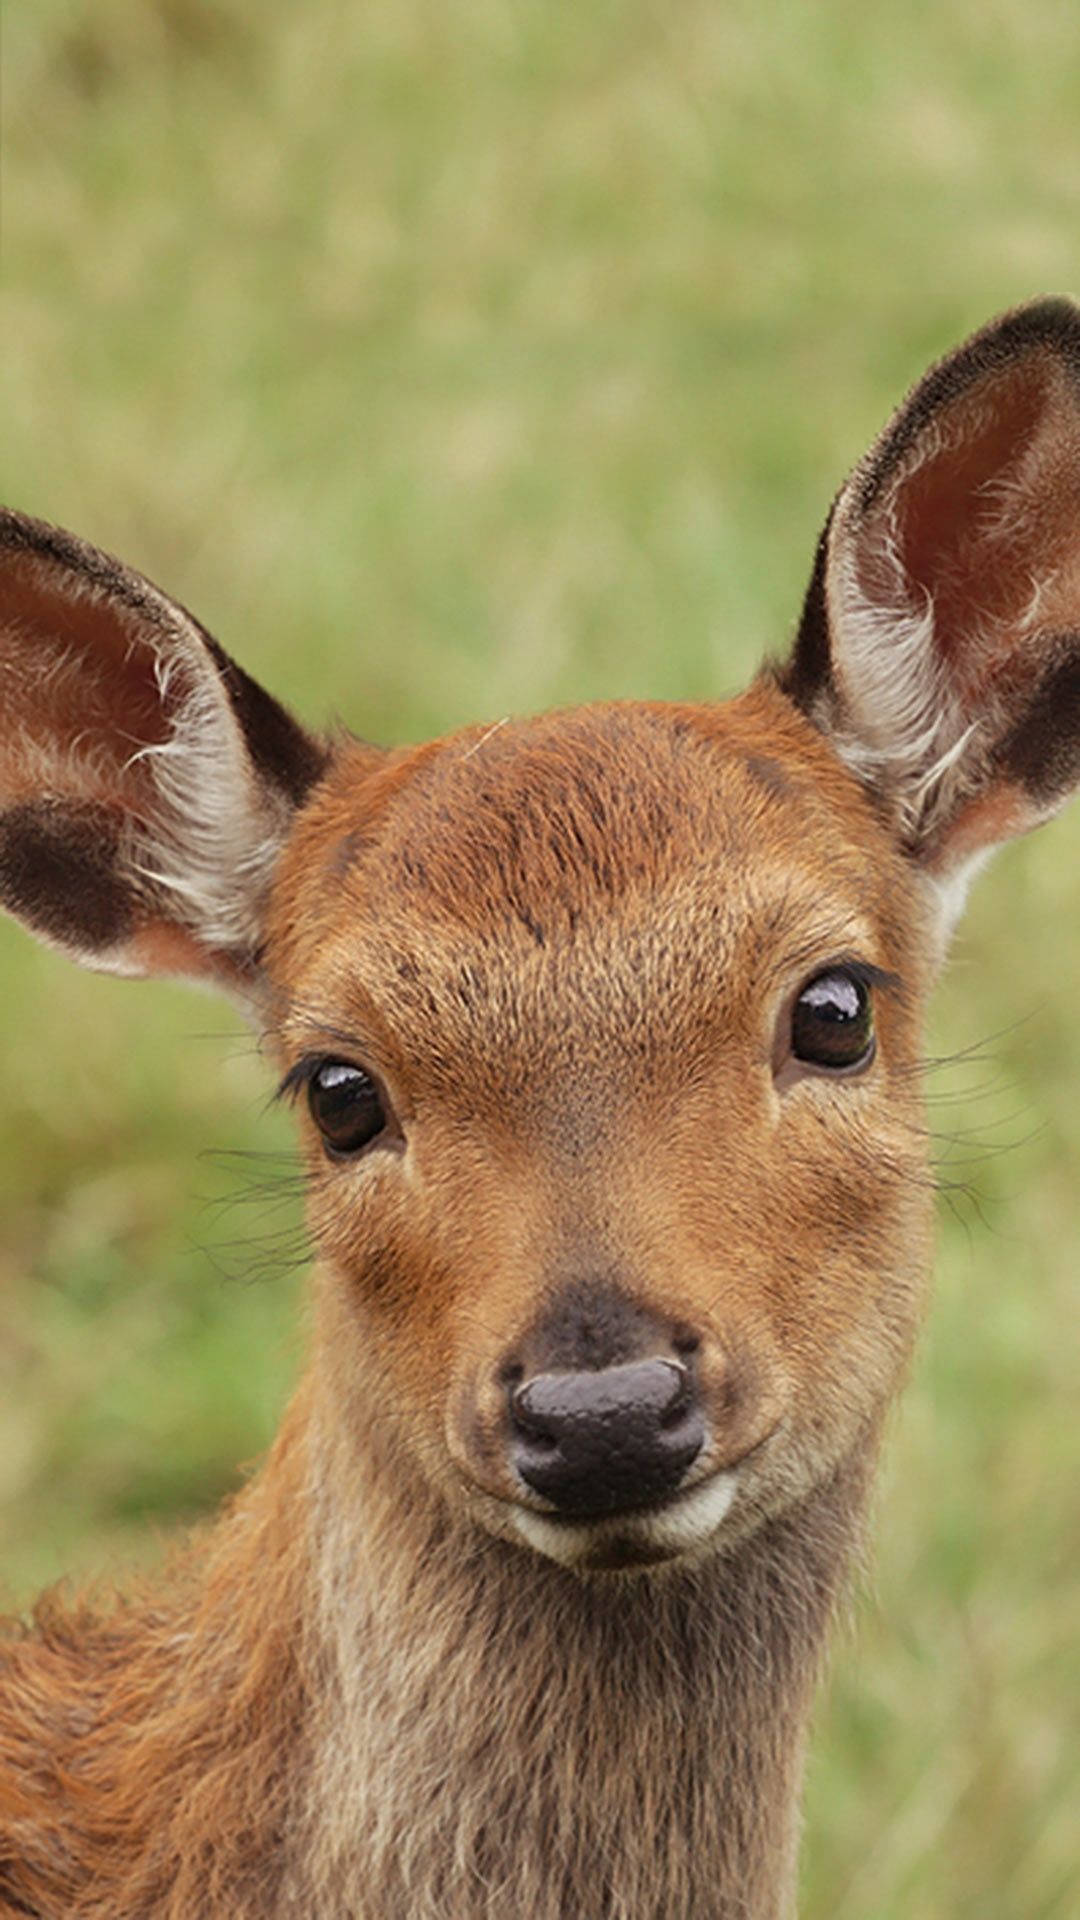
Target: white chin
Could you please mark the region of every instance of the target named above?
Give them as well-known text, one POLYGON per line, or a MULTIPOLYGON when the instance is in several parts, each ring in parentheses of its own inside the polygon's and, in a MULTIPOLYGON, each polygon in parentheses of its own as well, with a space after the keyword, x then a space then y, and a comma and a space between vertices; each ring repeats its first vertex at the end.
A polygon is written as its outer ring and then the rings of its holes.
POLYGON ((721 1525, 734 1499, 738 1476, 736 1472, 721 1472, 660 1509, 595 1520, 566 1520, 518 1507, 513 1511, 513 1524, 523 1539, 536 1551, 561 1564, 581 1569, 614 1570, 648 1565, 677 1557, 705 1545, 721 1525))

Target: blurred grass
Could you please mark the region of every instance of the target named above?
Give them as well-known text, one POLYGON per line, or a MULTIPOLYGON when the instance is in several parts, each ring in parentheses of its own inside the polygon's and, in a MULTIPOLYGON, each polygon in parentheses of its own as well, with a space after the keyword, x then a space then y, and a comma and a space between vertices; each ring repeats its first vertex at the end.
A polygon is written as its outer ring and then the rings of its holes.
MULTIPOLYGON (((121 553, 190 603, 254 671, 315 721, 335 711, 371 737, 414 737, 486 715, 591 696, 708 694, 734 688, 789 629, 830 491, 922 365, 999 307, 1078 280, 1080 24, 1065 0, 736 5, 701 0, 552 7, 535 0, 362 8, 223 0, 16 0, 5 21, 1 494, 121 553)), ((934 1051, 988 1045, 991 1065, 946 1069, 931 1082, 947 1177, 975 1184, 943 1206, 937 1306, 890 1450, 874 1579, 819 1715, 807 1811, 804 1914, 811 1920, 1067 1920, 1079 1910, 1080 1432, 1075 1418, 1080 1234, 1079 814, 1004 855, 977 894, 935 1016, 934 1051)), ((182 991, 84 977, 0 928, 4 1112, 0 1119, 0 1492, 4 1578, 19 1599, 66 1568, 113 1566, 156 1551, 159 1533, 214 1504, 271 1433, 296 1363, 295 1219, 289 1196, 220 1208, 247 1176, 201 1158, 203 1149, 285 1149, 256 1051, 229 1013, 182 991)))

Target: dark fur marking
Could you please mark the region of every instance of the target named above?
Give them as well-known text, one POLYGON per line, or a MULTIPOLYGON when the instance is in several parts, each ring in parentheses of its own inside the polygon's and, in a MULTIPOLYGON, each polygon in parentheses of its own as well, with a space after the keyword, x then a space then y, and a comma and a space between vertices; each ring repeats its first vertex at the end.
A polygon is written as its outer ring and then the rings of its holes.
POLYGON ((818 542, 813 569, 804 600, 795 646, 789 661, 779 674, 780 687, 800 709, 810 714, 818 694, 831 678, 831 660, 825 587, 829 537, 833 514, 831 510, 818 542))
POLYGON ((118 820, 107 808, 93 804, 47 800, 17 805, 0 816, 0 900, 17 917, 42 934, 67 946, 95 952, 115 945, 125 937, 131 926, 132 891, 121 875, 119 850, 120 832, 118 820))
POLYGON ((994 752, 995 765, 1009 778, 1022 784, 1036 802, 1046 804, 1058 800, 1080 783, 1080 635, 1064 636, 1055 647, 1056 657, 1044 675, 1023 714, 994 752))
POLYGON ((773 798, 779 800, 789 800, 796 794, 797 785, 777 761, 766 755, 746 754, 745 761, 747 768, 756 783, 773 798))
POLYGON ((6 1883, 6 1874, 0 1881, 0 1900, 4 1903, 0 1907, 0 1913, 6 1914, 12 1913, 27 1917, 27 1920, 47 1920, 41 1908, 28 1906, 11 1892, 6 1883))
POLYGON ((260 774, 279 788, 294 805, 300 806, 326 771, 330 758, 325 749, 294 720, 292 716, 230 657, 213 637, 188 614, 217 667, 249 752, 260 774))
POLYGON ((400 1312, 419 1292, 415 1271, 408 1261, 397 1259, 389 1248, 379 1247, 368 1252, 359 1271, 359 1281, 364 1298, 371 1304, 386 1313, 400 1312))
POLYGON ((325 864, 326 873, 336 879, 344 878, 353 863, 364 851, 364 838, 358 830, 349 831, 332 851, 325 864))

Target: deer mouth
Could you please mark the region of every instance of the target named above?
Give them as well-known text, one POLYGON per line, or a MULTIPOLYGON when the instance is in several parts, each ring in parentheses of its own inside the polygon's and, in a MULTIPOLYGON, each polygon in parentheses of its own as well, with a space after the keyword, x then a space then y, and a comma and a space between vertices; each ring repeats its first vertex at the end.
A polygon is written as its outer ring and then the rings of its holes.
POLYGON ((660 1505, 599 1517, 563 1517, 516 1504, 513 1513, 514 1529, 531 1548, 548 1558, 581 1571, 615 1571, 654 1566, 684 1557, 707 1546, 722 1526, 735 1498, 739 1475, 734 1471, 720 1471, 660 1505))

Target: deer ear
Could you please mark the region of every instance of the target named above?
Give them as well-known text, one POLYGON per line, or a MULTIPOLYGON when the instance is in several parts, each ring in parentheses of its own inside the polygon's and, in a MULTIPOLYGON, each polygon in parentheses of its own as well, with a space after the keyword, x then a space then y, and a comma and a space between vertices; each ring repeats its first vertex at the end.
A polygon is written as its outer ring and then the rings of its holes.
POLYGON ((271 872, 295 810, 326 767, 325 750, 235 664, 187 612, 136 573, 68 534, 11 511, 0 516, 0 904, 40 937, 93 968, 128 974, 175 973, 203 976, 243 992, 254 988, 264 904, 271 872))
POLYGON ((840 755, 893 812, 906 848, 942 886, 954 911, 959 909, 969 875, 995 845, 1048 819, 1080 782, 1080 309, 1064 299, 1045 299, 1000 317, 931 369, 908 397, 842 490, 823 534, 793 657, 780 678, 786 690, 831 737, 840 755))

